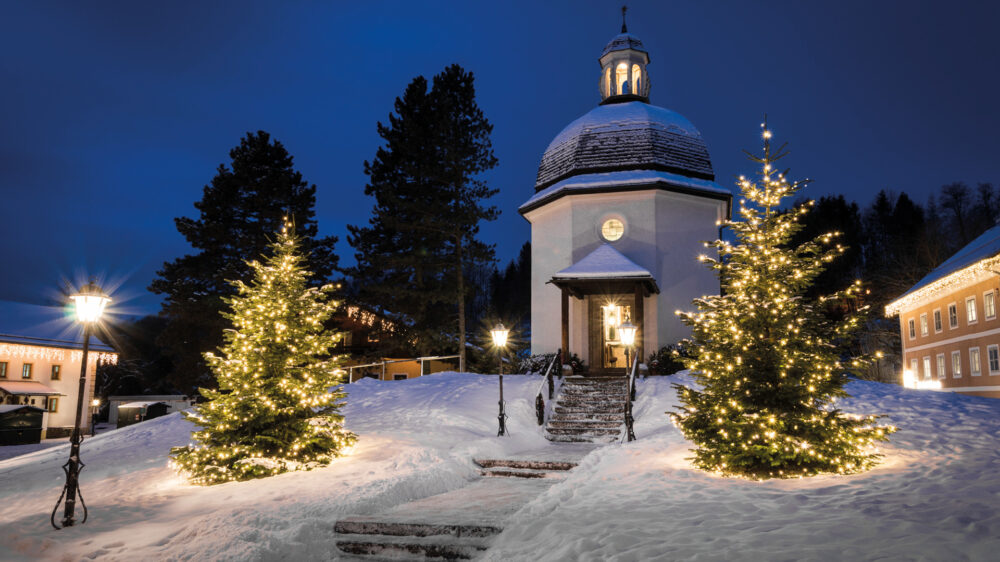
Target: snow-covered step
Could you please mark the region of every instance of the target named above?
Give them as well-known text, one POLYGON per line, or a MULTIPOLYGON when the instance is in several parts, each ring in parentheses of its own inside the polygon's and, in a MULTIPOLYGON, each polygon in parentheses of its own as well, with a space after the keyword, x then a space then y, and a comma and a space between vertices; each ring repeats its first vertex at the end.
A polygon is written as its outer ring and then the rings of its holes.
POLYGON ((487 550, 488 544, 483 543, 482 539, 474 540, 453 538, 444 543, 438 537, 404 537, 385 535, 366 535, 336 540, 336 547, 345 553, 361 556, 370 559, 377 557, 384 559, 398 560, 407 558, 415 560, 433 559, 452 560, 471 560, 487 550))
POLYGON ((519 459, 473 459, 477 464, 484 468, 497 468, 502 467, 524 469, 544 470, 553 471, 567 471, 577 466, 577 462, 567 461, 545 460, 519 459))
POLYGON ((612 443, 618 440, 621 435, 590 436, 568 435, 546 435, 546 438, 550 441, 564 443, 612 443))
POLYGON ((589 436, 612 435, 616 435, 620 434, 620 427, 608 428, 570 428, 548 427, 545 429, 551 435, 572 435, 589 436))
POLYGON ((587 414, 591 413, 598 414, 618 414, 624 412, 624 401, 620 404, 608 404, 597 407, 590 405, 583 404, 564 406, 556 404, 554 410, 557 415, 562 414, 570 415, 571 414, 587 414))
POLYGON ((497 534, 502 530, 498 527, 486 525, 452 524, 436 524, 388 521, 366 517, 354 517, 339 520, 335 523, 334 532, 341 534, 376 535, 419 537, 440 536, 444 535, 455 537, 490 537, 497 534))
POLYGON ((585 411, 579 412, 570 412, 556 413, 549 419, 552 421, 583 421, 587 420, 602 421, 611 421, 624 419, 624 412, 614 412, 600 413, 585 411))
POLYGON ((616 420, 551 420, 548 425, 549 428, 578 429, 586 430, 607 428, 608 429, 618 429, 624 421, 624 419, 616 420))
POLYGON ((556 471, 502 467, 498 468, 486 468, 481 470, 480 475, 488 477, 526 478, 563 478, 567 475, 565 471, 556 471))

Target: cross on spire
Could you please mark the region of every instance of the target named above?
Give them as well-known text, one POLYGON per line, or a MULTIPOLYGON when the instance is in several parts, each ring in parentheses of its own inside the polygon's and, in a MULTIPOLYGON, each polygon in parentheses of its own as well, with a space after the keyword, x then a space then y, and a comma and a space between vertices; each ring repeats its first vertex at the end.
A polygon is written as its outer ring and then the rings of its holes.
POLYGON ((626 22, 625 18, 627 9, 627 5, 623 5, 621 9, 622 11, 622 24, 621 33, 627 33, 627 29, 626 22))

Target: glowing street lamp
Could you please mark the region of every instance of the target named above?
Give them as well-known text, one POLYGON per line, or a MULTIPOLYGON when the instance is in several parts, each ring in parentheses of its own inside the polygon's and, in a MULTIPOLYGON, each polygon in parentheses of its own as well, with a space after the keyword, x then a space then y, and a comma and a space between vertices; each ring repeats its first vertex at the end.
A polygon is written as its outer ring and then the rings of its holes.
POLYGON ((498 354, 500 358, 499 383, 499 413, 498 417, 499 425, 498 436, 503 436, 507 434, 505 423, 506 416, 504 410, 503 387, 503 351, 506 346, 509 332, 499 321, 496 326, 490 331, 494 345, 498 350, 498 354))
POLYGON ((92 419, 92 423, 91 428, 92 432, 92 436, 96 435, 96 426, 99 412, 101 404, 100 398, 96 398, 91 401, 92 419))
MULTIPOLYGON (((74 421, 74 429, 71 438, 71 448, 69 460, 63 467, 67 477, 63 492, 50 518, 50 522, 57 529, 75 525, 74 513, 76 500, 79 493, 79 472, 84 466, 80 459, 80 445, 82 438, 80 429, 85 389, 89 344, 93 325, 99 321, 106 305, 111 299, 92 281, 76 294, 70 297, 74 302, 77 319, 83 326, 83 343, 76 415, 74 421), (55 523, 55 514, 62 499, 65 498, 65 509, 61 527, 55 523)), ((84 517, 81 523, 86 522, 87 512, 84 504, 84 517)))
POLYGON ((630 372, 631 366, 630 357, 630 353, 634 348, 635 340, 638 328, 630 322, 625 322, 618 328, 622 344, 625 346, 626 360, 626 373, 630 372))

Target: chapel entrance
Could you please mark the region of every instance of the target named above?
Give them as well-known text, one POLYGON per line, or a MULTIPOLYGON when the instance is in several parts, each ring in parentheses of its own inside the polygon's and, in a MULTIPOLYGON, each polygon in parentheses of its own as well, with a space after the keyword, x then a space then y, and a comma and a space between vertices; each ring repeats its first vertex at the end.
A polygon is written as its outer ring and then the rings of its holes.
POLYGON ((589 320, 588 324, 590 357, 589 362, 592 371, 617 372, 625 372, 626 364, 625 347, 621 341, 620 326, 627 322, 634 323, 635 295, 619 294, 617 295, 592 295, 589 299, 589 320))

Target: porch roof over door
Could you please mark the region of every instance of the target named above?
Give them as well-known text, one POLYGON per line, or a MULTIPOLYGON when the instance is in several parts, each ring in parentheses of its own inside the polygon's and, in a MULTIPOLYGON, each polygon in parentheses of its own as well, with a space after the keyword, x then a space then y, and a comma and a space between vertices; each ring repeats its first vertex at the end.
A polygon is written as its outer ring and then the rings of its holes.
POLYGON ((660 292, 655 279, 649 271, 633 262, 609 244, 604 243, 592 252, 572 265, 554 274, 550 282, 576 297, 592 294, 632 292, 636 286, 642 287, 646 296, 660 292))

